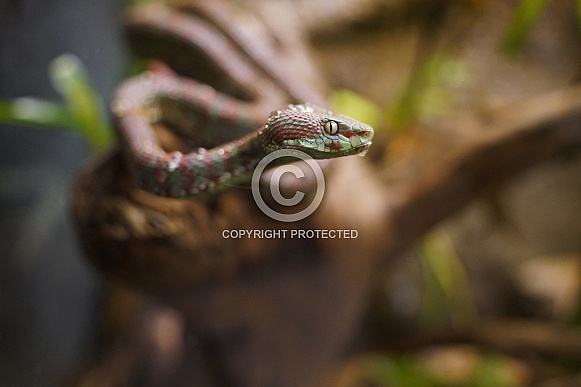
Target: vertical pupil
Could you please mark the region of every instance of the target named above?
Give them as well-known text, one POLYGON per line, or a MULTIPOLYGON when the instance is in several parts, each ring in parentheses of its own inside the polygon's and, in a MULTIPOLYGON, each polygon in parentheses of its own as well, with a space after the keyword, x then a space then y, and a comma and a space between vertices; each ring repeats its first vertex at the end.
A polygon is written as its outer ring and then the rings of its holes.
POLYGON ((333 121, 327 121, 325 125, 326 129, 329 134, 335 134, 337 131, 337 127, 338 129, 337 123, 333 121))

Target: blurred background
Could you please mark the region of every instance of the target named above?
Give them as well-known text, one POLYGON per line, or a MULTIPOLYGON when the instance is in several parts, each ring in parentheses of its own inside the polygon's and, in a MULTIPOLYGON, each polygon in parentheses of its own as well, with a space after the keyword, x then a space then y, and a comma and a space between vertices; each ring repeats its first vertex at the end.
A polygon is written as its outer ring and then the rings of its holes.
MULTIPOLYGON (((581 162, 577 154, 529 170, 478 198, 462 211, 449 217, 406 253, 389 263, 373 290, 368 334, 374 343, 345 362, 336 386, 581 386, 581 301, 581 162), (476 333, 469 328, 485 320, 476 333)), ((118 1, 24 0, 0 0, 0 141, 0 386, 60 386, 89 364, 99 344, 105 284, 102 276, 86 262, 73 226, 70 204, 71 184, 88 159, 112 143, 107 105, 118 82, 131 72, 131 62, 120 21, 127 3, 118 1)), ((487 131, 491 118, 511 103, 577 85, 581 68, 581 3, 571 0, 334 0, 250 0, 236 1, 256 14, 275 32, 301 40, 319 70, 321 83, 330 86, 330 103, 335 109, 373 124, 377 139, 370 155, 378 180, 387 185, 400 183, 453 147, 469 144, 487 131)))
MULTIPOLYGON (((70 204, 72 183, 89 156, 90 149, 84 137, 51 125, 50 114, 42 114, 46 119, 42 127, 18 126, 2 123, 0 130, 0 386, 42 386, 59 385, 87 360, 96 341, 99 327, 102 279, 84 258, 73 225, 70 204)), ((103 101, 108 100, 123 73, 124 62, 120 21, 122 4, 112 1, 2 1, 0 5, 0 98, 5 101, 26 97, 58 102, 62 101, 49 77, 50 66, 54 59, 66 53, 77 55, 86 67, 93 86, 103 101)), ((6 114, 6 106, 2 105, 2 112, 6 114)))

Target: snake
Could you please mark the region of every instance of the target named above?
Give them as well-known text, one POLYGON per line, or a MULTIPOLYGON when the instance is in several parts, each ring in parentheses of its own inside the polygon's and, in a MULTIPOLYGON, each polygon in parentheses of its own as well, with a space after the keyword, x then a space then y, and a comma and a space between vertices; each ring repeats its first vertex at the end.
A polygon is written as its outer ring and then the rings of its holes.
POLYGON ((132 48, 139 56, 162 61, 165 65, 130 78, 120 84, 111 103, 111 108, 123 151, 137 185, 148 192, 165 197, 180 198, 213 193, 225 188, 248 182, 255 168, 264 157, 278 150, 300 151, 315 159, 328 159, 358 154, 363 156, 372 144, 373 127, 325 108, 323 99, 278 56, 274 46, 263 43, 264 38, 236 28, 235 15, 226 8, 215 7, 219 2, 189 2, 171 6, 152 4, 131 9, 126 19, 126 28, 132 48), (178 136, 194 144, 189 152, 165 149, 155 132, 158 125, 169 128, 178 136))

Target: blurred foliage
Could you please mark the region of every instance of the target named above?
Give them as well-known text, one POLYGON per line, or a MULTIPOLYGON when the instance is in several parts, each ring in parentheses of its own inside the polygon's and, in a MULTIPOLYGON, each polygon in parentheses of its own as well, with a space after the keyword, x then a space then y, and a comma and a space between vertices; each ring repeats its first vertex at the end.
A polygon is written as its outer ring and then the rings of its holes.
POLYGON ((427 60, 419 64, 411 76, 406 86, 398 98, 386 107, 382 115, 382 123, 397 132, 408 128, 412 123, 444 115, 451 109, 453 105, 449 89, 459 87, 465 84, 469 78, 464 62, 441 54, 436 54, 427 60))
POLYGON ((382 109, 360 95, 351 91, 341 89, 332 93, 330 101, 334 110, 369 124, 376 129, 389 128, 396 132, 406 130, 412 123, 447 114, 453 105, 449 89, 464 86, 470 77, 463 61, 437 54, 419 65, 410 78, 399 97, 382 109))
POLYGON ((361 385, 379 387, 514 387, 524 385, 526 374, 516 361, 510 358, 494 353, 480 353, 476 349, 469 347, 464 348, 444 347, 422 353, 415 356, 409 355, 375 355, 369 356, 363 360, 358 369, 361 385))
POLYGON ((64 99, 64 103, 28 97, 19 98, 12 100, 0 100, 0 122, 4 123, 24 125, 34 127, 48 127, 73 131, 83 136, 88 142, 93 150, 99 150, 108 147, 113 140, 112 129, 107 122, 107 115, 101 100, 91 85, 86 69, 78 58, 71 54, 64 54, 53 61, 49 68, 49 75, 54 88, 64 99))
POLYGON ((505 33, 502 44, 502 49, 505 54, 513 57, 519 54, 522 50, 525 41, 533 25, 537 20, 541 12, 546 5, 547 1, 545 0, 522 0, 517 8, 505 33))
POLYGON ((422 319, 425 326, 436 327, 450 322, 455 328, 461 328, 474 323, 477 318, 476 308, 472 298, 468 278, 463 264, 460 258, 456 253, 452 242, 449 236, 443 229, 439 228, 430 233, 424 240, 419 252, 419 256, 422 264, 424 279, 424 285, 422 319))
POLYGON ((60 127, 72 130, 76 130, 76 123, 65 105, 61 103, 46 101, 34 98, 22 97, 10 101, 0 100, 0 122, 30 126, 53 127, 60 127))
POLYGON ((421 367, 417 360, 409 356, 378 356, 369 359, 366 369, 366 378, 370 385, 376 386, 425 387, 434 386, 434 382, 426 370, 421 367))
POLYGON ((80 61, 76 56, 69 54, 65 54, 55 59, 51 64, 49 74, 54 87, 64 99, 69 110, 72 116, 82 130, 81 133, 88 139, 90 144, 97 148, 103 148, 110 145, 112 132, 107 123, 107 116, 102 102, 98 95, 91 86, 87 71, 80 61))

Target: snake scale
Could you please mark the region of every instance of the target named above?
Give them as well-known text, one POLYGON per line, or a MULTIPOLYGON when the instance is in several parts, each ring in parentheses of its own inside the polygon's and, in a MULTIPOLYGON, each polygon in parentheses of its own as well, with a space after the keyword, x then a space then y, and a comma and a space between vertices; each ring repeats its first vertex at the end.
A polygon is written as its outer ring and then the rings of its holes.
POLYGON ((258 37, 236 28, 235 17, 221 2, 183 3, 176 7, 155 4, 132 9, 127 19, 126 26, 133 49, 140 55, 164 61, 170 68, 147 72, 124 81, 119 87, 112 103, 115 124, 137 183, 146 191, 165 197, 183 197, 214 192, 224 187, 249 181, 253 170, 261 159, 277 149, 293 149, 301 151, 316 159, 324 159, 365 153, 371 144, 373 128, 350 118, 333 113, 322 107, 322 98, 304 82, 278 57, 274 48, 265 43, 258 37), (197 144, 191 152, 167 151, 160 144, 153 128, 160 123, 197 144))

